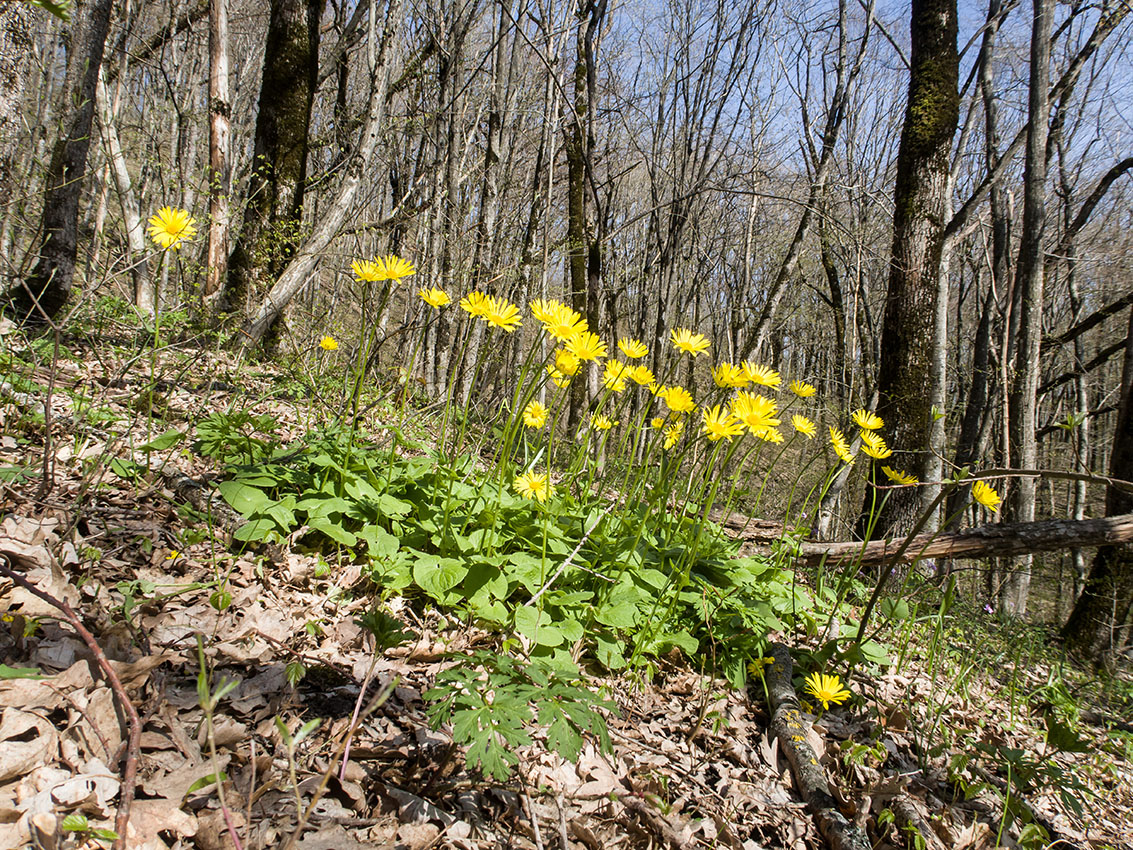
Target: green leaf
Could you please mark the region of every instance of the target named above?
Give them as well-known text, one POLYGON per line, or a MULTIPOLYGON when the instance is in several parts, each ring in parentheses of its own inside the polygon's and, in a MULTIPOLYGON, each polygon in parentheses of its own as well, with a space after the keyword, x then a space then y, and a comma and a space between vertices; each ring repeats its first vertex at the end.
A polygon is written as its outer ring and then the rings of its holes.
POLYGON ((412 570, 413 578, 417 585, 438 601, 447 604, 453 604, 460 598, 455 594, 449 592, 467 575, 468 569, 460 560, 426 555, 417 559, 412 570))
POLYGON ((598 622, 616 629, 628 629, 633 627, 637 620, 638 610, 635 604, 627 602, 612 604, 607 603, 595 612, 595 618, 598 622))
POLYGON ((552 617, 547 610, 539 611, 529 606, 520 606, 514 613, 516 631, 523 635, 539 646, 552 647, 560 645, 564 642, 562 631, 552 623, 552 617))
POLYGON ((219 483, 218 489, 225 501, 235 510, 243 516, 248 517, 255 513, 262 512, 272 505, 273 501, 261 490, 238 481, 233 480, 219 483))
POLYGON ((86 832, 90 829, 88 818, 84 815, 80 813, 73 813, 66 816, 60 824, 60 828, 65 832, 86 832))
POLYGON ((351 547, 357 544, 357 539, 356 535, 342 527, 341 523, 333 521, 323 517, 310 517, 307 522, 308 527, 325 535, 331 539, 343 545, 351 547))
POLYGON ((259 541, 267 538, 270 533, 274 532, 277 528, 276 523, 272 520, 264 518, 259 518, 251 521, 238 528, 233 534, 234 539, 249 542, 259 541))
POLYGON ((170 429, 152 440, 139 447, 138 451, 147 452, 158 452, 167 450, 180 442, 186 435, 176 429, 170 429))
POLYGON ((399 539, 378 525, 367 524, 358 532, 357 536, 366 543, 368 553, 371 558, 391 557, 398 551, 399 539))
POLYGON ((185 794, 186 797, 195 792, 211 785, 224 781, 228 778, 225 772, 221 771, 218 773, 211 773, 198 779, 190 785, 185 794))
POLYGON ((0 663, 0 680, 21 679, 27 679, 40 680, 53 678, 50 676, 42 675, 38 669, 34 668, 16 668, 0 663))

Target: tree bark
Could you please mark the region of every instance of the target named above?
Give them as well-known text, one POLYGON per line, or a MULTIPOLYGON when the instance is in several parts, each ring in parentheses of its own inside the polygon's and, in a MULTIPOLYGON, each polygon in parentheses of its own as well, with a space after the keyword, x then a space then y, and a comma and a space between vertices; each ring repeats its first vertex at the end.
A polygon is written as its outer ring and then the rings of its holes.
MULTIPOLYGON (((923 476, 931 426, 930 384, 938 276, 943 243, 949 179, 949 156, 959 114, 956 0, 916 0, 912 3, 910 80, 908 101, 898 154, 891 264, 884 313, 878 386, 881 398, 878 411, 887 424, 886 436, 895 453, 889 459, 874 462, 873 476, 880 477, 882 463, 923 476)), ((920 501, 914 489, 892 492, 873 525, 874 536, 882 536, 912 525, 920 501)), ((863 535, 868 525, 873 494, 867 493, 858 529, 863 535)))
POLYGON ((12 308, 18 319, 38 323, 53 319, 63 307, 70 293, 76 264, 79 203, 85 175, 95 109, 96 84, 101 66, 114 0, 92 0, 77 16, 78 21, 69 51, 62 103, 73 110, 66 120, 66 127, 55 143, 45 182, 46 187, 41 222, 42 243, 35 266, 23 283, 12 290, 12 308))
POLYGON ((229 209, 230 177, 230 124, 231 104, 229 92, 228 17, 228 0, 210 0, 209 49, 209 167, 208 175, 209 207, 209 230, 206 277, 201 297, 202 306, 207 314, 214 314, 218 310, 223 297, 227 276, 230 213, 229 209))
POLYGON ((33 9, 26 2, 8 2, 0 5, 0 199, 7 204, 13 196, 14 182, 11 175, 12 155, 16 148, 16 142, 22 131, 22 118, 21 113, 32 42, 33 9))

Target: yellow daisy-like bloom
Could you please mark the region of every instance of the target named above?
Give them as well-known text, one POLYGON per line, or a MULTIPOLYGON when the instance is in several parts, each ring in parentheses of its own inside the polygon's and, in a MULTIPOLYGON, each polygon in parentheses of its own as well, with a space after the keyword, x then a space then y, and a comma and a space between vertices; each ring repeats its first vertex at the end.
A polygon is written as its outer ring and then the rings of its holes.
POLYGON ((437 288, 421 288, 418 294, 428 305, 438 309, 451 303, 451 299, 444 291, 437 288))
POLYGON ((823 710, 828 710, 831 704, 840 704, 850 697, 852 693, 845 689, 837 675, 826 675, 815 672, 809 675, 805 681, 805 690, 823 705, 823 710))
POLYGON ((602 379, 603 386, 617 394, 625 390, 627 385, 627 379, 632 371, 632 368, 621 362, 614 360, 609 360, 606 365, 602 379))
POLYGON ((663 448, 666 450, 672 449, 680 439, 683 433, 684 427, 684 422, 679 420, 664 430, 664 437, 663 448))
POLYGON ((859 409, 854 411, 851 415, 852 420, 858 427, 864 431, 876 430, 882 428, 884 424, 883 420, 875 414, 864 409, 859 409))
POLYGON ((334 351, 338 349, 338 343, 333 337, 326 335, 320 340, 319 345, 320 348, 326 351, 334 351))
POLYGON ((570 376, 563 373, 552 365, 547 365, 546 368, 552 382, 559 387, 564 388, 570 385, 570 376))
POLYGON ((696 405, 689 391, 681 386, 661 387, 657 392, 657 396, 663 400, 672 412, 679 414, 692 412, 696 409, 696 405))
POLYGON ((593 414, 589 420, 592 428, 603 431, 609 430, 618 424, 603 414, 593 414))
POLYGON ((814 386, 804 381, 796 380, 792 380, 787 388, 799 398, 807 398, 815 395, 817 391, 814 386))
POLYGON ((688 329, 678 328, 671 332, 671 343, 683 352, 688 353, 694 357, 707 352, 710 346, 709 340, 701 334, 695 333, 688 329))
POLYGON ((561 302, 551 299, 545 300, 541 299, 537 299, 529 303, 529 307, 535 319, 541 323, 545 323, 551 321, 559 308, 566 307, 561 302))
POLYGON ((814 438, 818 432, 815 423, 803 415, 796 414, 792 416, 791 423, 796 432, 801 433, 809 439, 814 438))
POLYGON ((179 250, 182 242, 193 238, 196 234, 195 221, 186 210, 167 206, 162 208, 148 220, 149 227, 148 231, 151 239, 163 249, 179 250))
POLYGON ((860 434, 862 442, 862 452, 867 455, 878 460, 884 460, 891 456, 893 452, 887 445, 881 436, 872 431, 868 431, 862 430, 860 434))
POLYGON ((567 342, 588 331, 587 321, 582 318, 578 312, 558 301, 549 300, 533 302, 531 306, 533 314, 542 324, 549 336, 561 342, 567 342))
POLYGON ((888 478, 896 484, 903 485, 913 485, 921 483, 917 477, 903 471, 899 471, 886 466, 882 466, 881 470, 888 478))
POLYGON ((534 500, 544 504, 552 493, 554 489, 549 479, 549 473, 537 473, 532 471, 519 475, 514 479, 513 486, 518 493, 525 498, 534 500))
POLYGON ((565 349, 581 361, 594 361, 605 358, 607 354, 607 346, 594 332, 584 331, 568 341, 565 349))
POLYGON ((666 420, 664 417, 655 417, 651 419, 651 424, 654 429, 660 429, 664 427, 666 420))
POLYGON ((391 280, 395 282, 407 277, 415 275, 416 271, 412 263, 396 255, 391 254, 380 258, 376 261, 376 266, 379 270, 380 280, 391 280))
POLYGON ((354 260, 351 265, 353 271, 356 279, 360 282, 374 282, 386 279, 382 275, 382 271, 375 262, 368 260, 354 260))
POLYGON ((853 462, 855 455, 850 450, 849 445, 842 432, 838 429, 830 425, 829 430, 831 444, 836 454, 844 463, 848 464, 853 462))
POLYGON ((780 420, 775 416, 778 412, 778 406, 776 402, 761 395, 748 392, 740 391, 731 401, 731 411, 744 425, 751 433, 758 436, 761 430, 774 428, 780 424, 780 420))
POLYGON ((519 326, 521 319, 518 307, 504 298, 496 298, 489 295, 488 300, 489 306, 483 317, 488 323, 507 332, 512 332, 519 326))
POLYGON ((747 385, 749 380, 743 368, 726 362, 720 362, 712 371, 713 379, 717 386, 725 388, 741 388, 747 385))
POLYGON ((564 349, 557 349, 555 352, 555 362, 554 367, 565 376, 570 377, 576 374, 580 368, 581 362, 579 358, 570 352, 564 349))
POLYGON ((997 491, 982 481, 978 480, 972 484, 971 492, 973 499, 990 511, 996 512, 1001 503, 1001 499, 997 491))
POLYGON ((782 382, 782 378, 778 372, 764 365, 755 363, 751 361, 744 361, 742 367, 748 380, 757 385, 764 386, 773 389, 778 389, 782 382))
POLYGON ((459 301, 459 306, 473 317, 480 318, 485 318, 489 310, 492 308, 490 296, 480 292, 472 292, 459 301))
POLYGON ((777 428, 768 427, 760 428, 753 431, 753 435, 762 440, 775 444, 779 444, 783 443, 785 438, 777 428))
POLYGON ((702 410, 703 424, 703 431, 709 440, 714 442, 724 438, 730 439, 734 437, 742 435, 744 426, 735 416, 720 405, 718 405, 709 410, 702 410))
POLYGON ((622 338, 617 343, 618 347, 627 358, 632 359, 638 359, 648 355, 648 349, 646 345, 637 339, 631 338, 622 338))
POLYGON ((642 364, 631 368, 629 372, 630 378, 636 383, 641 386, 649 386, 655 384, 655 377, 651 370, 642 364))
POLYGON ((531 428, 542 428, 546 423, 548 415, 548 411, 546 407, 537 400, 533 400, 526 405, 522 413, 522 418, 526 427, 531 428))

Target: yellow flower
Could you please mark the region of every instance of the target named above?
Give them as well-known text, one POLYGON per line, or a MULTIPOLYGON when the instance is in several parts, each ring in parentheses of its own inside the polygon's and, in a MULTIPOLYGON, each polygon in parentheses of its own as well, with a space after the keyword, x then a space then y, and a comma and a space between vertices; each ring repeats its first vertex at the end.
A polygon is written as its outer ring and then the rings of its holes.
POLYGON ((629 372, 630 378, 636 383, 641 386, 649 386, 655 383, 655 377, 651 370, 642 364, 631 368, 629 372))
POLYGON ((673 413, 690 413, 696 409, 696 405, 689 391, 681 386, 661 387, 657 392, 657 396, 663 400, 673 413))
POLYGON ((740 391, 733 399, 731 403, 732 413, 742 422, 749 432, 758 436, 761 430, 772 428, 780 424, 780 420, 775 418, 778 411, 778 406, 776 402, 761 395, 740 391))
POLYGON ((664 417, 655 417, 651 419, 651 424, 654 429, 660 429, 664 427, 666 420, 664 417))
POLYGON ((570 377, 560 371, 553 365, 547 365, 546 369, 553 383, 560 388, 564 388, 570 385, 570 377))
POLYGON ((617 424, 606 416, 602 414, 593 414, 590 419, 590 424, 593 429, 604 431, 609 430, 617 424))
POLYGON ((895 470, 887 466, 881 466, 882 472, 892 481, 896 484, 903 485, 913 485, 921 483, 917 477, 902 471, 895 470))
POLYGON ((648 349, 646 345, 637 339, 627 338, 623 338, 618 340, 618 347, 627 358, 632 359, 638 359, 647 355, 648 349))
POLYGON ((815 423, 806 417, 798 414, 792 415, 791 423, 795 430, 810 439, 816 437, 817 431, 815 423))
POLYGON ((151 238, 154 242, 164 249, 179 250, 182 241, 190 240, 196 234, 195 221, 186 210, 167 206, 162 208, 150 218, 148 231, 151 238))
POLYGON ((752 660, 748 666, 748 672, 754 675, 762 676, 764 668, 773 664, 775 659, 772 657, 761 657, 752 660))
POLYGON ((504 298, 498 298, 488 296, 488 307, 483 317, 488 323, 507 332, 513 332, 520 324, 521 319, 518 307, 504 298))
POLYGON ((379 274, 378 280, 389 280, 395 281, 417 274, 413 264, 406 260, 395 255, 391 254, 377 260, 375 264, 379 274))
POLYGON ((537 299, 529 303, 529 307, 535 319, 541 323, 545 323, 551 320, 559 308, 566 307, 561 302, 551 299, 545 300, 537 299))
POLYGON ((181 552, 175 549, 170 551, 164 560, 170 560, 174 561, 181 557, 181 552))
POLYGON ((451 303, 451 299, 444 291, 437 288, 422 288, 419 292, 420 297, 430 306, 438 309, 451 303))
POLYGON ((726 362, 720 362, 712 371, 713 379, 717 386, 727 388, 738 388, 746 386, 749 380, 743 368, 726 362))
POLYGON ((546 424, 548 413, 547 408, 537 400, 533 400, 527 404, 522 413, 523 423, 530 428, 541 428, 546 424))
POLYGON ((356 279, 360 282, 373 282, 383 280, 382 272, 374 261, 366 260, 354 260, 351 265, 353 271, 356 279))
POLYGON ((972 484, 971 492, 973 499, 981 505, 992 512, 996 512, 1001 502, 1001 498, 996 490, 983 482, 978 480, 972 484))
POLYGON ((560 302, 552 300, 543 301, 537 300, 530 305, 533 314, 537 320, 541 322, 548 335, 561 342, 568 342, 588 330, 587 322, 573 309, 560 302))
POLYGON ((840 430, 830 426, 829 429, 831 443, 836 455, 846 464, 852 463, 855 456, 850 450, 849 446, 843 434, 840 430))
POLYGON ((682 351, 688 353, 694 357, 707 351, 710 346, 709 341, 702 335, 687 329, 679 328, 671 331, 671 341, 673 345, 682 351))
POLYGON ((607 347, 594 332, 584 331, 568 341, 566 347, 568 351, 581 361, 591 361, 603 359, 607 356, 607 347))
POLYGON ((872 431, 862 430, 860 434, 862 442, 862 452, 871 457, 879 460, 883 460, 891 456, 893 452, 886 444, 883 438, 879 435, 872 431))
POLYGON ((581 362, 577 356, 564 349, 557 349, 555 352, 555 368, 565 376, 570 377, 576 374, 580 368, 581 362))
POLYGON ((684 427, 684 422, 679 420, 664 430, 664 437, 663 448, 667 450, 672 448, 680 439, 683 433, 684 427))
POLYGON ((821 674, 816 672, 809 675, 805 681, 805 690, 823 705, 824 710, 829 709, 830 704, 840 704, 851 696, 850 692, 844 688, 838 676, 821 674))
POLYGON ((488 311, 492 308, 490 296, 480 292, 472 292, 459 302, 459 306, 475 318, 486 318, 488 311))
POLYGON ((320 348, 326 351, 335 351, 339 348, 337 341, 331 336, 327 335, 322 338, 319 343, 320 348))
POLYGON ((782 434, 778 429, 771 427, 764 427, 753 430, 754 436, 765 441, 775 444, 780 444, 785 441, 782 434))
POLYGON ((874 430, 882 428, 884 424, 883 420, 875 414, 864 409, 859 409, 854 411, 851 415, 853 422, 860 428, 864 430, 874 430))
POLYGON ((624 391, 627 384, 627 378, 633 370, 622 362, 614 360, 607 361, 602 380, 603 386, 616 393, 624 391))
POLYGON ((550 481, 548 473, 537 473, 532 471, 520 475, 515 478, 513 485, 517 492, 525 498, 544 503, 552 493, 554 489, 550 481))
POLYGON ((817 391, 814 386, 804 381, 796 380, 792 380, 787 388, 799 398, 807 398, 815 395, 817 391))
POLYGON ((780 387, 782 379, 779 373, 767 366, 749 361, 744 361, 742 365, 744 371, 747 378, 754 384, 776 389, 780 387))
POLYGON ((701 410, 704 422, 703 431, 709 440, 714 442, 724 438, 730 439, 743 433, 743 424, 731 413, 718 405, 709 410, 701 410))

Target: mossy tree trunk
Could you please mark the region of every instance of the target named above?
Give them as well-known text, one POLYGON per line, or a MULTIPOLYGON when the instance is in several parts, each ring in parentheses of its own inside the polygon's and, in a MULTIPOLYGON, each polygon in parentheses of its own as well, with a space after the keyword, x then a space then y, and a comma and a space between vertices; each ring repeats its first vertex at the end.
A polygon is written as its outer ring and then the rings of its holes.
MULTIPOLYGON (((872 475, 884 479, 879 467, 884 464, 923 476, 931 426, 930 373, 933 353, 935 305, 946 215, 950 152, 959 116, 956 0, 913 0, 911 18, 911 58, 909 93, 898 153, 891 261, 883 323, 878 388, 880 394, 879 413, 885 421, 887 442, 895 449, 893 457, 875 463, 872 475)), ((914 488, 891 490, 873 527, 873 537, 899 532, 911 526, 920 503, 914 488)), ((859 529, 864 531, 876 495, 867 492, 859 529)))

